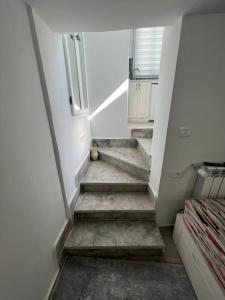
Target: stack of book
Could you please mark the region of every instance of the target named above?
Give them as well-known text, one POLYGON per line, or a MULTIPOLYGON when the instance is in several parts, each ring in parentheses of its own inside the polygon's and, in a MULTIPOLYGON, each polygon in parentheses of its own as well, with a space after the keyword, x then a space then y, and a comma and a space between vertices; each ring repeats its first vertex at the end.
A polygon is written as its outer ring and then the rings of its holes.
POLYGON ((220 283, 225 290, 225 199, 191 199, 185 201, 184 221, 194 240, 204 256, 211 269, 220 283))

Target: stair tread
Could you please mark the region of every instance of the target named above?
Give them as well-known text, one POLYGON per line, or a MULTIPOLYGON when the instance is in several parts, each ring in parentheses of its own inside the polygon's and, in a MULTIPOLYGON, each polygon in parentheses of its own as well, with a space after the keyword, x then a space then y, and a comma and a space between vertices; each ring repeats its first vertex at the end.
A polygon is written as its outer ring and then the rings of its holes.
POLYGON ((146 192, 118 192, 114 193, 106 192, 92 192, 88 193, 84 193, 80 195, 76 203, 75 208, 75 212, 82 212, 113 211, 151 211, 155 211, 155 204, 154 199, 151 199, 150 195, 146 192))
POLYGON ((107 147, 107 148, 111 147, 130 148, 136 148, 137 146, 137 141, 136 139, 126 138, 116 138, 118 139, 112 138, 107 138, 103 139, 92 139, 92 146, 95 147, 103 147, 103 148, 107 147))
POLYGON ((164 248, 164 243, 161 236, 160 232, 155 222, 149 221, 98 221, 77 221, 74 226, 67 239, 65 245, 65 250, 74 248, 75 249, 109 249, 107 248, 116 249, 160 249, 164 248))
POLYGON ((128 184, 145 185, 148 183, 140 178, 130 174, 128 172, 120 170, 120 169, 105 162, 104 161, 98 160, 99 161, 94 161, 90 162, 88 168, 87 172, 83 178, 81 180, 81 184, 128 184))
POLYGON ((142 156, 138 150, 137 148, 126 148, 113 147, 109 148, 100 148, 98 149, 100 153, 103 153, 110 156, 114 158, 135 166, 145 170, 149 171, 149 169, 146 165, 142 156))
POLYGON ((132 129, 153 129, 154 125, 154 122, 129 122, 128 125, 129 128, 132 129))
POLYGON ((151 154, 152 140, 152 139, 153 138, 137 138, 138 143, 141 145, 145 152, 150 158, 151 154))
POLYGON ((152 138, 153 132, 153 128, 131 128, 131 137, 134 138, 152 138))

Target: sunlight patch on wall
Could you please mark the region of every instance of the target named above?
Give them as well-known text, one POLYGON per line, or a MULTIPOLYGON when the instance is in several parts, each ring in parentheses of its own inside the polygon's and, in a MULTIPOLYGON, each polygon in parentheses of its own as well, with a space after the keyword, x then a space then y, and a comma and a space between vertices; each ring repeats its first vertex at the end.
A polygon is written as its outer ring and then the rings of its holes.
POLYGON ((98 114, 102 111, 112 103, 118 99, 122 94, 128 91, 128 79, 127 79, 109 96, 90 116, 89 117, 90 121, 92 119, 98 114))

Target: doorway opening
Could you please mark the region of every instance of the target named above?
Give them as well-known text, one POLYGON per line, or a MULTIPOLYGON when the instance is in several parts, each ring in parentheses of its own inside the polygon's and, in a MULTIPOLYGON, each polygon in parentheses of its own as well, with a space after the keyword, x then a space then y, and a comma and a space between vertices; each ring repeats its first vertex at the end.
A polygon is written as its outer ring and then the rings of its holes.
POLYGON ((151 27, 147 28, 140 28, 131 30, 131 36, 129 64, 129 83, 128 106, 128 124, 130 128, 152 128, 154 124, 156 99, 157 99, 158 83, 160 71, 160 66, 163 32, 163 27, 151 27))

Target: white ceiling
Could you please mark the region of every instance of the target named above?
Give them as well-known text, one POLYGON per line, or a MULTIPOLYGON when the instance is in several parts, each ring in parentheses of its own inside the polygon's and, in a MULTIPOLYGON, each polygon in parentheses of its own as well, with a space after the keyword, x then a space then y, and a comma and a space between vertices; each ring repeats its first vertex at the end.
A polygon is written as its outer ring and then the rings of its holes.
POLYGON ((171 24, 175 18, 187 14, 210 13, 220 13, 225 12, 225 0, 26 0, 28 4, 32 5, 39 14, 53 30, 60 32, 79 31, 101 31, 123 29, 152 26, 162 26, 171 24))

